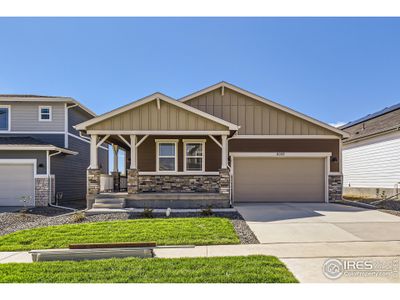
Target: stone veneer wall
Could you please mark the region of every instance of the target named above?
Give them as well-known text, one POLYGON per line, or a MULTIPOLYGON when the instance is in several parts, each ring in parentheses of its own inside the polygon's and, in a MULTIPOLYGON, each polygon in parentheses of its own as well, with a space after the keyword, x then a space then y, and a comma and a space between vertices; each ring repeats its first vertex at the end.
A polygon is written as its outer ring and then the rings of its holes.
POLYGON ((50 192, 49 188, 50 186, 49 182, 49 178, 45 177, 39 177, 35 178, 35 206, 40 207, 46 206, 49 204, 50 192))
POLYGON ((329 201, 333 201, 342 200, 342 188, 343 190, 342 183, 343 185, 342 179, 342 175, 329 175, 328 180, 328 191, 329 201))
POLYGON ((220 175, 139 175, 138 180, 139 181, 138 188, 138 192, 154 192, 177 193, 189 193, 193 192, 202 193, 218 193, 220 190, 220 185, 219 183, 220 179, 220 175))

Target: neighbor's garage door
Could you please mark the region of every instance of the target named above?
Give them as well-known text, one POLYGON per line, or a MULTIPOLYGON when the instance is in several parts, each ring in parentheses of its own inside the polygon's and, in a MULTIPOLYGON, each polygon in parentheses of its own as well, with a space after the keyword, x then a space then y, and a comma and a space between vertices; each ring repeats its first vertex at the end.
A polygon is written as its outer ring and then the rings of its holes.
POLYGON ((234 202, 325 202, 325 158, 287 158, 253 157, 234 157, 234 177, 233 181, 234 189, 234 202))
POLYGON ((24 204, 21 200, 23 196, 27 196, 29 201, 28 205, 34 205, 34 179, 33 164, 14 164, 0 163, 0 206, 23 206, 24 204))

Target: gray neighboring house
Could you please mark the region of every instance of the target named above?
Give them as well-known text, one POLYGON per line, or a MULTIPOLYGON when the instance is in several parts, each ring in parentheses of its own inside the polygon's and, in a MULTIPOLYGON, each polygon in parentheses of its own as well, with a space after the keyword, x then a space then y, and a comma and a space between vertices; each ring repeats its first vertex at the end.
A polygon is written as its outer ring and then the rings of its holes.
POLYGON ((396 104, 348 123, 339 127, 351 135, 343 140, 343 178, 344 196, 363 197, 374 198, 381 197, 383 192, 385 195, 389 196, 399 193, 400 177, 400 104, 396 104))
MULTIPOLYGON (((0 95, 0 206, 20 206, 24 205, 31 206, 46 206, 55 200, 55 195, 62 195, 61 202, 84 200, 86 195, 86 171, 90 162, 90 141, 74 129, 74 125, 93 118, 97 115, 72 98, 66 97, 26 95, 0 95)), ((99 148, 99 167, 107 173, 108 167, 108 149, 106 144, 101 144, 99 148)))

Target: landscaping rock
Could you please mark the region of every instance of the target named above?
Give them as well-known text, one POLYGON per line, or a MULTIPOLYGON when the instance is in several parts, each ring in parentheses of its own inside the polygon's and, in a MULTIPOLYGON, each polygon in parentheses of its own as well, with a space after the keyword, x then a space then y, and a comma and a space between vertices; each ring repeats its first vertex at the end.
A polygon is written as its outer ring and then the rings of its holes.
MULTIPOLYGON (((29 210, 25 213, 15 212, 0 213, 0 235, 8 234, 20 230, 66 224, 74 224, 78 222, 75 214, 82 214, 83 212, 72 213, 68 210, 62 210, 50 207, 42 207, 29 210)), ((258 244, 259 242, 254 234, 248 226, 242 216, 237 212, 213 212, 213 216, 227 218, 230 220, 242 244, 258 244)), ((142 213, 136 212, 131 213, 118 213, 100 214, 81 217, 79 219, 79 223, 97 222, 132 219, 143 219, 144 217, 142 213)), ((169 218, 174 217, 186 218, 195 217, 206 217, 197 212, 195 213, 186 213, 172 212, 169 218)), ((152 218, 167 218, 165 213, 153 213, 152 218)))

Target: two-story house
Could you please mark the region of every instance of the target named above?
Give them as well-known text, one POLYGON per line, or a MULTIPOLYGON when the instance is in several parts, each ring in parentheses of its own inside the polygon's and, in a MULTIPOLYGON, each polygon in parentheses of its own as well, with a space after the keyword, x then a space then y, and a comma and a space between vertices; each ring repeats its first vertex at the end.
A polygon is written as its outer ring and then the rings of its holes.
MULTIPOLYGON (((75 130, 73 126, 84 121, 94 118, 96 114, 74 99, 67 97, 61 97, 26 95, 0 95, 0 206, 45 206, 56 198, 63 202, 84 200, 86 195, 86 171, 90 163, 90 141, 75 130)), ((108 167, 108 146, 102 143, 99 147, 99 167, 107 173, 108 167)))

